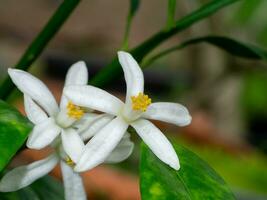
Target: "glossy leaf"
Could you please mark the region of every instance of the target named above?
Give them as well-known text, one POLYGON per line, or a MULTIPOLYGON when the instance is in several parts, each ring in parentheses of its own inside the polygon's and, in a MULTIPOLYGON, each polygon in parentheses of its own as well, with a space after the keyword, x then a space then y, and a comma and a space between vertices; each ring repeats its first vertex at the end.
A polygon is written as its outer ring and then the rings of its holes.
POLYGON ((150 151, 146 145, 142 145, 142 150, 140 170, 141 176, 141 190, 142 200, 160 199, 161 200, 177 199, 192 200, 212 199, 221 200, 231 200, 235 199, 228 187, 221 177, 204 161, 192 152, 181 146, 174 146, 180 160, 181 167, 179 171, 176 171, 162 162, 150 151))
POLYGON ((188 40, 176 46, 172 47, 157 54, 153 56, 152 56, 143 62, 142 66, 145 67, 149 65, 156 60, 174 51, 180 50, 191 45, 194 45, 202 43, 207 43, 217 47, 224 50, 232 55, 249 59, 261 59, 266 60, 267 58, 267 50, 261 48, 254 45, 248 44, 229 38, 221 36, 203 36, 205 37, 201 37, 188 40))
POLYGON ((0 193, 0 199, 3 200, 48 200, 46 199, 53 200, 64 200, 64 192, 63 187, 61 183, 55 179, 49 176, 46 176, 38 180, 31 185, 18 191, 6 193, 0 193))
POLYGON ((3 101, 0 100, 0 156, 0 170, 1 172, 6 165, 7 165, 10 160, 20 148, 23 144, 32 128, 32 124, 14 108, 3 101))

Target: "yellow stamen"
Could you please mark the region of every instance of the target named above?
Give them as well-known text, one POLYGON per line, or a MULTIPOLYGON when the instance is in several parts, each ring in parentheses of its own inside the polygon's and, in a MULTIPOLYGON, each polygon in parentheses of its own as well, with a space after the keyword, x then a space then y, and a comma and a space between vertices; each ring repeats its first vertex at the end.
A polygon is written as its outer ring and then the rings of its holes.
POLYGON ((151 99, 147 96, 149 95, 146 95, 140 92, 137 96, 131 96, 132 104, 132 109, 135 110, 139 110, 144 112, 146 111, 148 106, 151 104, 151 99))
POLYGON ((74 167, 75 165, 75 164, 69 156, 65 158, 65 160, 66 164, 70 166, 70 167, 74 167))
POLYGON ((75 106, 72 102, 68 102, 67 107, 67 112, 68 116, 74 118, 78 120, 79 119, 84 115, 84 110, 80 107, 76 105, 75 106))

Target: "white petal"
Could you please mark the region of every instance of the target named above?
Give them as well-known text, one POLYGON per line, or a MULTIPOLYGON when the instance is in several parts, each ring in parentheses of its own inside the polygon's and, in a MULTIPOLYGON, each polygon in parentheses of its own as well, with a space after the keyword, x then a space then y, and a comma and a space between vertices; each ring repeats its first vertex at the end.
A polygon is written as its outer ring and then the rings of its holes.
POLYGON ((123 103, 119 99, 105 91, 101 89, 92 86, 86 85, 88 86, 69 86, 64 88, 64 95, 69 99, 75 104, 79 106, 85 107, 103 112, 109 113, 110 114, 117 115, 118 113, 121 109, 123 105, 123 103))
POLYGON ((57 154, 53 154, 48 157, 42 160, 37 161, 32 163, 28 165, 18 167, 12 170, 5 175, 0 182, 0 191, 3 192, 9 192, 18 190, 29 185, 35 181, 36 180, 50 172, 56 165, 58 161, 58 157, 55 155, 57 154))
POLYGON ((47 114, 26 94, 24 94, 24 102, 25 110, 26 114, 30 121, 36 124, 40 123, 48 118, 47 114))
POLYGON ((178 158, 176 153, 172 145, 161 131, 150 122, 148 120, 140 119, 131 124, 134 127, 138 134, 158 158, 173 168, 177 170, 181 167, 180 166, 178 158))
POLYGON ((129 53, 121 51, 119 51, 118 54, 118 58, 121 65, 123 69, 127 86, 127 99, 130 99, 131 96, 135 96, 138 95, 139 92, 143 93, 144 89, 144 80, 143 73, 141 69, 136 61, 129 53))
POLYGON ((62 143, 64 150, 72 160, 76 163, 77 163, 81 155, 84 150, 85 146, 81 138, 77 132, 73 129, 69 128, 70 129, 63 129, 61 134, 62 142, 62 143))
MULTIPOLYGON (((65 82, 65 86, 74 85, 87 85, 88 81, 88 71, 86 65, 84 61, 81 61, 74 63, 69 69, 66 76, 65 82)), ((61 100, 60 104, 60 108, 61 108, 66 106, 68 101, 64 95, 63 94, 61 100)))
POLYGON ((67 73, 65 82, 65 86, 72 85, 86 85, 88 82, 88 73, 86 65, 87 64, 83 61, 79 61, 75 63, 70 67, 70 68, 67 73))
POLYGON ((120 142, 107 158, 105 161, 107 163, 117 163, 122 161, 126 159, 130 156, 132 152, 134 147, 134 143, 130 140, 130 136, 128 132, 127 131, 125 135, 120 142))
POLYGON ((82 118, 75 122, 72 126, 74 128, 78 129, 77 132, 80 133, 84 131, 97 119, 101 118, 102 116, 102 114, 90 113, 85 113, 82 118))
POLYGON ((39 124, 35 125, 27 141, 27 147, 33 149, 39 149, 43 148, 52 143, 54 139, 58 136, 61 130, 55 123, 54 119, 52 118, 48 118, 48 119, 39 124))
POLYGON ((61 167, 63 179, 65 195, 65 200, 85 200, 87 199, 83 183, 81 176, 78 173, 74 172, 72 168, 68 166, 65 162, 61 161, 61 167))
POLYGON ((55 116, 58 111, 58 106, 56 101, 52 94, 46 86, 40 80, 28 73, 21 70, 13 69, 8 68, 8 72, 14 84, 18 87, 20 91, 26 94, 32 98, 35 101, 51 116, 55 116))
POLYGON ((187 109, 187 108, 180 104, 174 103, 168 103, 163 102, 161 103, 152 103, 148 108, 146 112, 141 115, 145 118, 156 120, 158 120, 174 124, 180 126, 185 126, 191 123, 191 117, 187 109))
POLYGON ((89 124, 88 125, 87 129, 85 130, 81 133, 81 138, 82 136, 83 140, 87 140, 93 136, 102 128, 110 122, 113 118, 113 116, 112 115, 104 114, 102 115, 89 124))
POLYGON ((85 150, 75 168, 73 169, 76 171, 84 171, 89 170, 102 163, 103 163, 108 156, 113 150, 115 148, 122 138, 126 130, 127 130, 128 124, 126 124, 124 120, 119 117, 118 117, 114 119, 99 131, 87 144, 85 148, 85 150))

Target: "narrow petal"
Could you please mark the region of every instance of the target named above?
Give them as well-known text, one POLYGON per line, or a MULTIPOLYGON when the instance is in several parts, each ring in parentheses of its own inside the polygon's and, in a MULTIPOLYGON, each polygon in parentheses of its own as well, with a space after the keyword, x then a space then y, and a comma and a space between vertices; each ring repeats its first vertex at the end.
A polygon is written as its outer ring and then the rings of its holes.
POLYGON ((174 103, 168 103, 163 102, 161 103, 152 103, 148 108, 146 112, 142 114, 142 117, 155 120, 158 120, 174 124, 180 126, 185 126, 191 123, 191 117, 187 109, 187 108, 180 104, 174 103))
POLYGON ((127 130, 128 124, 126 124, 124 120, 119 117, 118 117, 114 119, 99 131, 87 144, 85 148, 85 150, 75 168, 73 169, 76 171, 84 171, 89 170, 102 163, 103 163, 108 156, 114 149, 120 141, 122 138, 126 130, 127 130))
POLYGON ((102 116, 102 114, 90 113, 85 113, 83 117, 74 123, 72 126, 73 127, 79 130, 76 131, 79 133, 80 133, 84 131, 97 119, 101 118, 102 116))
POLYGON ((78 173, 74 172, 72 168, 68 166, 65 162, 61 161, 61 168, 62 172, 63 180, 65 195, 65 200, 85 200, 87 199, 86 194, 81 176, 78 173))
POLYGON ((123 103, 119 99, 105 91, 101 89, 92 86, 86 85, 88 86, 69 86, 64 88, 64 95, 69 99, 75 104, 82 107, 85 107, 103 112, 115 115, 119 114, 118 113, 121 109, 123 105, 123 103))
POLYGON ((49 173, 56 165, 59 159, 56 155, 57 154, 53 154, 48 157, 42 160, 37 161, 32 163, 28 165, 18 167, 12 170, 5 175, 0 182, 0 191, 3 192, 9 192, 18 190, 29 185, 35 181, 36 180, 49 173))
POLYGON ((117 146, 111 153, 107 158, 105 161, 107 163, 117 163, 122 161, 126 159, 130 156, 132 152, 134 147, 134 143, 130 140, 130 135, 127 131, 125 135, 117 146))
POLYGON ((61 134, 62 142, 62 143, 64 150, 72 160, 76 163, 77 163, 81 155, 84 150, 85 146, 81 138, 77 132, 73 129, 69 128, 70 129, 63 129, 61 134))
POLYGON ((47 114, 26 94, 24 94, 24 102, 25 110, 26 114, 30 121, 36 124, 40 123, 48 118, 47 114))
MULTIPOLYGON (((86 65, 84 61, 81 61, 74 63, 69 69, 66 76, 65 82, 65 86, 74 85, 87 85, 88 81, 88 71, 86 65)), ((60 108, 65 107, 67 104, 67 99, 63 94, 61 100, 60 104, 60 108)))
POLYGON ((29 96, 41 106, 49 115, 50 116, 55 116, 58 111, 58 106, 56 101, 54 97, 47 87, 40 80, 28 73, 21 70, 13 69, 8 69, 8 72, 13 82, 18 88, 20 91, 28 95, 29 96))
POLYGON ((89 124, 88 125, 87 129, 85 130, 81 133, 81 138, 82 136, 83 140, 87 140, 92 137, 102 128, 110 122, 113 118, 113 116, 112 115, 104 114, 102 115, 91 123, 89 124))
POLYGON ((181 167, 180 166, 178 158, 176 153, 172 145, 160 130, 147 120, 141 119, 140 119, 131 124, 134 127, 138 134, 158 158, 173 168, 177 170, 181 167))
POLYGON ((86 85, 88 82, 88 71, 86 65, 87 64, 83 61, 79 61, 75 63, 69 68, 69 69, 67 73, 65 82, 65 86, 72 85, 86 85))
POLYGON ((39 149, 43 148, 52 143, 54 139, 58 136, 61 130, 55 123, 54 119, 52 118, 48 118, 48 119, 39 124, 35 125, 27 141, 27 147, 33 149, 39 149))
POLYGON ((129 53, 121 51, 119 51, 118 54, 118 58, 121 65, 123 69, 127 86, 127 99, 130 99, 131 96, 135 96, 139 94, 137 93, 143 93, 144 89, 144 80, 143 73, 141 69, 136 61, 129 53))

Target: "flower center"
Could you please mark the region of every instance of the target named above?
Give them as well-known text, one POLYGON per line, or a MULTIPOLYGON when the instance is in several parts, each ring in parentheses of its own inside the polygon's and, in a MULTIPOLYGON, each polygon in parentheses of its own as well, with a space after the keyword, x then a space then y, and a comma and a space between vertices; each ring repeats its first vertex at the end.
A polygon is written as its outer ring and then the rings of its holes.
POLYGON ((149 95, 146 95, 140 92, 137 96, 131 96, 132 104, 132 109, 135 110, 139 110, 144 112, 146 111, 148 106, 151 104, 151 99, 147 96, 149 95))
POLYGON ((79 119, 84 115, 84 110, 80 107, 76 105, 75 105, 71 102, 69 101, 67 105, 67 113, 69 117, 73 118, 78 120, 79 119))
POLYGON ((70 167, 74 167, 75 165, 75 164, 69 156, 68 155, 65 159, 66 164, 70 166, 70 167))

